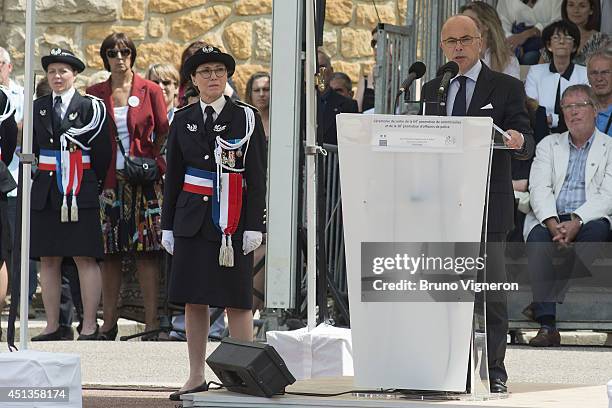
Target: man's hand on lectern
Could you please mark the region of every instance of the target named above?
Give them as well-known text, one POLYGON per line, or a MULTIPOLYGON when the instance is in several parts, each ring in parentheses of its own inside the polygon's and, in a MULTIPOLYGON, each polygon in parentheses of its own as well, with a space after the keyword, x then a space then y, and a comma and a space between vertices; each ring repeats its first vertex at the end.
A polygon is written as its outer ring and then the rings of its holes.
POLYGON ((522 149, 524 142, 524 138, 522 134, 522 133, 512 129, 510 129, 505 132, 510 136, 509 140, 508 138, 504 138, 504 143, 507 147, 518 150, 522 149))

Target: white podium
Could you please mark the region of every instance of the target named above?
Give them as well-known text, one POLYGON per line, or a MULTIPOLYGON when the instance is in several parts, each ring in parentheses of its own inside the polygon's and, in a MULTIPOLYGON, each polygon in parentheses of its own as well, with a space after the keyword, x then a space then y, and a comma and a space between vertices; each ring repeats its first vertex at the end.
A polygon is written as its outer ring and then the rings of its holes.
MULTIPOLYGON (((480 242, 483 216, 485 210, 492 145, 492 120, 488 118, 339 114, 337 118, 341 187, 354 365, 354 381, 356 387, 466 392, 470 352, 474 342, 486 345, 486 340, 473 338, 474 302, 406 301, 369 301, 365 298, 361 261, 362 242, 400 243, 449 242, 480 242)), ((472 362, 472 373, 486 372, 486 353, 472 362)))

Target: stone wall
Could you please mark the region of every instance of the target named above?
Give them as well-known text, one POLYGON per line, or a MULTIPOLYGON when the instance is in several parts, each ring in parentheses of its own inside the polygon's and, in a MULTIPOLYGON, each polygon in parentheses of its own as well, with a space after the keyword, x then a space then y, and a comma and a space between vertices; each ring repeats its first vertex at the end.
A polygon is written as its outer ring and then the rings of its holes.
MULTIPOLYGON (((81 77, 82 81, 103 67, 98 48, 103 38, 114 31, 123 31, 136 42, 138 54, 135 70, 143 72, 150 63, 170 61, 178 66, 181 52, 192 41, 202 39, 231 53, 237 60, 238 65, 234 80, 242 95, 247 78, 255 71, 269 69, 271 50, 271 18, 272 0, 36 0, 37 14, 35 49, 37 60, 52 48, 59 47, 71 49, 86 62, 88 68, 81 77)), ((330 55, 335 69, 346 73, 355 81, 369 70, 373 60, 370 45, 370 30, 379 22, 371 0, 327 0, 326 21, 324 36, 324 47, 330 55)), ((25 40, 25 0, 0 0, 1 19, 0 32, 0 45, 6 47, 11 54, 17 76, 23 75, 25 40)), ((401 24, 405 18, 406 0, 377 0, 378 13, 383 22, 401 24)), ((42 73, 40 66, 36 72, 42 73)))

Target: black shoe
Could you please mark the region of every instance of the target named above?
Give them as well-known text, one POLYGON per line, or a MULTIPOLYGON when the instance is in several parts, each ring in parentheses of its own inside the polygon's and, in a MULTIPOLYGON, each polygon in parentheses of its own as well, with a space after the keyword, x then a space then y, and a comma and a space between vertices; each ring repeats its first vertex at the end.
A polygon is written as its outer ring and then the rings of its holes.
POLYGON ((60 326, 59 328, 60 332, 61 340, 71 341, 74 340, 74 334, 73 330, 71 326, 60 326))
POLYGON ((188 390, 182 391, 177 391, 171 394, 170 393, 169 399, 172 401, 180 401, 181 399, 181 395, 194 393, 208 391, 208 386, 206 382, 205 382, 200 385, 194 388, 188 390))
POLYGON ((116 338, 118 333, 118 326, 116 322, 115 325, 108 331, 99 333, 99 340, 108 341, 115 341, 116 338))
POLYGON ((490 382, 490 392, 493 393, 507 393, 507 387, 504 381, 500 379, 491 379, 490 382))
POLYGON ((33 342, 40 341, 58 341, 63 340, 62 337, 62 328, 60 325, 57 330, 51 333, 45 334, 40 334, 36 336, 32 337, 31 341, 33 342))
POLYGON ((560 335, 559 331, 555 328, 541 327, 538 332, 536 336, 529 341, 529 346, 536 347, 560 347, 560 335))
POLYGON ((94 333, 88 335, 80 334, 77 339, 77 341, 92 340, 98 340, 99 336, 99 327, 100 326, 96 325, 96 329, 94 333))

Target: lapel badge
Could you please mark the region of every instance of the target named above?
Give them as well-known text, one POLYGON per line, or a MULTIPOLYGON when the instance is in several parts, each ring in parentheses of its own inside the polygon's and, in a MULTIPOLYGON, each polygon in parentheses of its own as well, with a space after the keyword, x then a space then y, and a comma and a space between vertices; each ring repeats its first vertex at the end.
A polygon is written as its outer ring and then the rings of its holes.
POLYGON ((46 116, 47 111, 45 110, 47 109, 41 109, 39 112, 40 116, 44 116, 42 117, 46 116))
POLYGON ((214 126, 213 130, 216 132, 221 132, 226 129, 227 125, 220 125, 218 124, 214 126))
POLYGON ((196 132, 198 128, 197 124, 189 124, 189 122, 186 126, 189 131, 192 132, 196 132))
POLYGON ((78 112, 74 112, 68 115, 68 119, 71 121, 73 121, 77 118, 78 114, 78 112))

